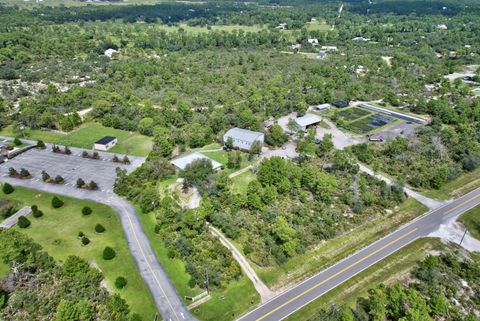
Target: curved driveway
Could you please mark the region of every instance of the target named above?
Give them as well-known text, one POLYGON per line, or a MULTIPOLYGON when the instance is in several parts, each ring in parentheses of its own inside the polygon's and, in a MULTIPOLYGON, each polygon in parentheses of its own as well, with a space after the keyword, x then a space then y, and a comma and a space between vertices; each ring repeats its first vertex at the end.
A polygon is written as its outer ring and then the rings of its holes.
POLYGON ((8 177, 1 177, 0 181, 9 183, 15 186, 19 186, 81 199, 86 199, 105 204, 111 207, 118 213, 127 241, 130 251, 133 256, 141 275, 151 292, 157 307, 164 320, 170 321, 196 320, 190 314, 186 308, 168 277, 158 261, 133 207, 129 202, 114 194, 97 191, 89 191, 66 186, 50 184, 45 183, 31 179, 22 180, 8 177))
POLYGON ((427 236, 441 225, 480 204, 480 188, 479 188, 443 206, 433 210, 405 225, 392 233, 341 261, 270 300, 238 319, 240 321, 278 321, 283 319, 369 267, 417 239, 427 236))

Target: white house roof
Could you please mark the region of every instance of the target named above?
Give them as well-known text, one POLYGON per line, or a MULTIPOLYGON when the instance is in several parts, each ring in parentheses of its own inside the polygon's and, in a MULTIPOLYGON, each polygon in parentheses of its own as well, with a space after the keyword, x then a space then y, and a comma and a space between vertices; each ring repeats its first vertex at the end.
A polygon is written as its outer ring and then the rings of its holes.
POLYGON ((252 143, 259 139, 263 134, 264 133, 247 130, 239 128, 232 128, 225 133, 224 137, 232 137, 232 139, 236 139, 252 143))
POLYGON ((326 109, 330 107, 330 104, 326 103, 322 104, 320 104, 314 107, 318 110, 321 110, 326 109))
POLYGON ((299 126, 304 127, 320 122, 322 120, 321 117, 318 116, 313 114, 307 114, 303 116, 296 118, 295 121, 299 126))
POLYGON ((211 161, 213 169, 217 169, 221 167, 223 165, 218 162, 204 155, 199 152, 194 152, 194 153, 172 160, 171 163, 172 164, 176 167, 182 170, 183 170, 187 167, 186 166, 190 164, 196 160, 203 159, 207 159, 211 161))
POLYGON ((104 55, 110 58, 111 58, 114 53, 118 53, 118 51, 114 49, 110 48, 108 49, 104 52, 104 55))

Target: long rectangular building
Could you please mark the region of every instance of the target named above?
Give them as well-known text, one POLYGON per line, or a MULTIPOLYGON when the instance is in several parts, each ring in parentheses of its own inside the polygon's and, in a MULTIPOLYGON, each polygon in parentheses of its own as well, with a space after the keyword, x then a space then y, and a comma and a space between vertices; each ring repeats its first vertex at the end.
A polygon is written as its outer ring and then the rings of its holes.
POLYGON ((250 150, 253 144, 257 142, 263 145, 264 141, 264 133, 252 131, 244 129, 238 128, 232 128, 226 132, 223 138, 225 145, 230 137, 234 147, 245 150, 250 150))

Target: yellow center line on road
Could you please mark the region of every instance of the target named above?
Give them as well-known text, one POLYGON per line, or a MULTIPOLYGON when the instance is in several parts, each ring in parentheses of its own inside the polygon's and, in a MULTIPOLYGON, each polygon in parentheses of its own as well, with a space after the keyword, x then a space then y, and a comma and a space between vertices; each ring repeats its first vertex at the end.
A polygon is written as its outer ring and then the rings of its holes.
POLYGON ((353 263, 352 264, 324 280, 301 293, 284 303, 260 317, 255 321, 259 321, 264 319, 272 314, 282 308, 301 297, 310 292, 343 273, 362 262, 381 251, 393 244, 406 237, 416 231, 419 228, 415 228, 392 241, 391 241, 373 252, 353 263))
POLYGON ((480 194, 467 200, 456 206, 451 209, 450 209, 443 214, 446 215, 458 208, 476 199, 480 197, 480 194))

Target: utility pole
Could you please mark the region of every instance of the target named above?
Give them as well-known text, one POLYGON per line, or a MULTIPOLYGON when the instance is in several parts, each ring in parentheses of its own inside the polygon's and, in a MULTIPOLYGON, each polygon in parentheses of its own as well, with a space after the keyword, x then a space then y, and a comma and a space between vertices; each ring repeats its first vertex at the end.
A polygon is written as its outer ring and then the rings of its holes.
POLYGON ((460 241, 459 245, 460 247, 462 243, 464 239, 464 236, 465 238, 467 232, 467 228, 466 227, 463 235, 460 241))

